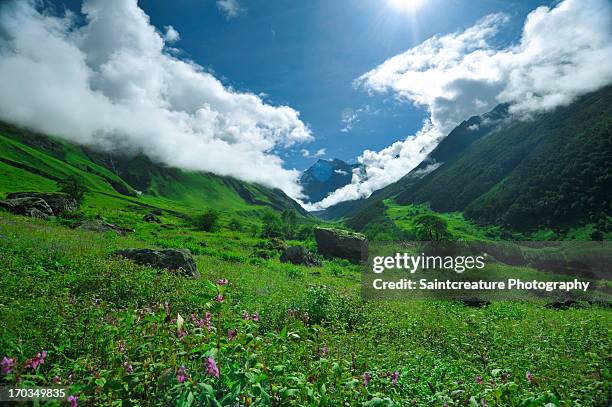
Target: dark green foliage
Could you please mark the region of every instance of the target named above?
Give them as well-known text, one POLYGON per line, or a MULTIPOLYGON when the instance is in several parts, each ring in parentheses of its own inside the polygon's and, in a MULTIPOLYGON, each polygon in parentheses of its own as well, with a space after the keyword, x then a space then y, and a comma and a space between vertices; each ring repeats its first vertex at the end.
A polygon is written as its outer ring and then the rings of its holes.
POLYGON ((297 225, 297 212, 293 209, 287 209, 282 212, 281 216, 281 220, 283 224, 283 236, 287 239, 292 239, 295 237, 297 225))
POLYGON ((219 224, 219 212, 213 209, 209 209, 197 219, 197 225, 200 230, 207 232, 213 232, 218 230, 219 224))
POLYGON ((416 227, 416 236, 417 240, 426 241, 439 241, 448 240, 450 237, 447 221, 438 216, 431 214, 425 214, 427 215, 422 215, 416 218, 414 222, 416 227))
POLYGON ((83 203, 84 198, 87 188, 82 178, 76 175, 71 175, 59 181, 58 182, 59 190, 74 199, 79 205, 83 203))
POLYGON ((234 217, 235 218, 232 218, 228 224, 228 228, 233 231, 242 231, 243 229, 242 223, 241 223, 239 219, 234 217))
POLYGON ((262 218, 262 227, 261 236, 268 238, 281 237, 283 233, 281 219, 275 212, 271 211, 266 211, 262 218))
POLYGON ((537 115, 531 120, 514 120, 491 134, 475 142, 459 157, 447 163, 398 195, 397 201, 401 204, 428 202, 435 211, 464 211, 467 216, 482 223, 495 223, 522 230, 534 230, 540 228, 585 223, 592 215, 610 211, 612 184, 609 161, 612 156, 612 86, 584 97, 568 107, 559 108, 552 112, 537 115))

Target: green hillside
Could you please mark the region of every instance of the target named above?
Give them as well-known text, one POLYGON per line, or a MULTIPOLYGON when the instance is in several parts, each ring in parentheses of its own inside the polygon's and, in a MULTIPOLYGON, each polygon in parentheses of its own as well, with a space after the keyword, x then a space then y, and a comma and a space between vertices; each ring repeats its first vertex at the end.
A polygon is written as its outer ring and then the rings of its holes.
POLYGON ((61 140, 41 135, 4 123, 0 123, 0 194, 19 191, 37 191, 52 192, 57 190, 57 182, 74 174, 84 181, 87 188, 85 211, 96 213, 106 213, 131 207, 147 210, 158 208, 189 215, 201 212, 207 209, 215 209, 227 215, 231 213, 248 216, 270 207, 275 210, 294 209, 307 217, 306 212, 294 201, 279 190, 208 173, 185 171, 156 164, 143 155, 130 156, 115 154, 102 153, 61 140))
POLYGON ((378 191, 366 200, 326 211, 336 216, 348 216, 347 224, 361 230, 367 225, 361 225, 359 220, 372 219, 373 211, 383 200, 391 198, 399 205, 427 204, 433 211, 443 213, 462 212, 466 218, 480 225, 498 225, 510 231, 540 235, 542 231, 551 230, 560 238, 580 228, 592 229, 594 224, 605 233, 610 233, 609 220, 612 206, 612 176, 609 172, 609 165, 612 154, 612 86, 583 97, 569 106, 527 119, 502 119, 505 108, 500 106, 493 111, 500 119, 496 125, 472 135, 466 129, 474 123, 474 117, 456 128, 432 153, 422 164, 398 182, 378 191), (442 163, 439 167, 423 177, 417 176, 418 172, 432 163, 442 163))

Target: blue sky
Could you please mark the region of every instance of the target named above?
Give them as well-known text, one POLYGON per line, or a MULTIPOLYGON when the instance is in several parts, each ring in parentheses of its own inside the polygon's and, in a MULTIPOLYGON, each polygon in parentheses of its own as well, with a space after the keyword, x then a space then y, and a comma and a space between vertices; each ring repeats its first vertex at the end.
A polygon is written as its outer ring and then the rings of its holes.
POLYGON ((311 1, 185 0, 181 1, 141 0, 83 0, 36 1, 0 1, 0 77, 5 79, 0 90, 0 119, 110 152, 142 153, 166 165, 196 171, 207 171, 284 190, 291 198, 302 199, 299 174, 316 160, 318 151, 326 151, 320 156, 361 162, 366 171, 353 174, 351 182, 307 209, 322 209, 343 201, 363 198, 408 174, 461 121, 492 109, 499 103, 509 103, 512 114, 525 117, 563 105, 612 82, 612 3, 608 0, 517 1, 485 0, 343 0, 311 1), (405 5, 421 3, 407 12, 405 5), (14 104, 15 94, 23 96, 14 104))
MULTIPOLYGON (((171 25, 180 33, 181 39, 174 46, 182 51, 181 57, 191 59, 210 70, 226 84, 239 90, 266 94, 265 100, 272 104, 287 104, 300 112, 301 118, 310 128, 315 139, 312 143, 275 151, 285 162, 285 167, 303 170, 312 164, 316 158, 303 156, 301 150, 305 148, 313 154, 322 148, 326 150, 325 158, 338 158, 351 162, 366 149, 379 150, 417 131, 426 117, 426 112, 409 104, 396 102, 393 95, 370 95, 363 89, 354 89, 353 80, 390 58, 437 34, 446 34, 467 28, 486 15, 497 12, 506 12, 512 19, 498 40, 512 42, 518 40, 525 16, 538 5, 552 3, 539 1, 471 0, 428 0, 412 14, 393 9, 385 0, 316 0, 300 1, 290 0, 240 1, 243 11, 234 18, 229 18, 219 10, 214 0, 141 0, 138 5, 149 15, 152 24, 162 31, 164 26, 171 25), (347 126, 341 119, 355 112, 358 118, 349 131, 340 131, 347 126)), ((58 0, 55 5, 79 11, 80 1, 58 0)))

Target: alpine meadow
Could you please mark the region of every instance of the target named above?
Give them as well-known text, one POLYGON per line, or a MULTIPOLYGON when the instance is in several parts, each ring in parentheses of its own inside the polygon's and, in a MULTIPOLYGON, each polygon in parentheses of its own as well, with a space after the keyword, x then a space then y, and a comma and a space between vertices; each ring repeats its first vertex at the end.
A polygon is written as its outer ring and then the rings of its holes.
POLYGON ((0 3, 0 393, 1 405, 68 406, 468 406, 531 407, 612 406, 612 70, 612 4, 607 0, 531 0, 502 2, 450 0, 314 0, 310 2, 229 0, 159 2, 130 0, 7 0, 0 3))

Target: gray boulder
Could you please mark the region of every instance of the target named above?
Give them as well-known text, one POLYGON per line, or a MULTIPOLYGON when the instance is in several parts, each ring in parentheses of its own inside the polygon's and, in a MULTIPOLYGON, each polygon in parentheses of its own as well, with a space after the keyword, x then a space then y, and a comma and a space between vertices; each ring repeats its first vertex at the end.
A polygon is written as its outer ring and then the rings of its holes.
POLYGON ((95 219, 93 220, 87 220, 79 223, 76 227, 77 229, 98 232, 103 233, 108 232, 112 232, 116 233, 120 235, 125 235, 129 232, 134 232, 134 229, 125 228, 109 223, 104 220, 100 219, 95 219))
POLYGON ((152 266, 150 267, 165 269, 178 272, 188 277, 198 278, 200 277, 195 260, 188 249, 125 249, 114 252, 115 254, 133 261, 138 264, 152 266))
POLYGON ((315 255, 308 250, 303 246, 288 246, 282 253, 280 257, 280 261, 284 263, 290 263, 298 265, 313 266, 320 266, 321 262, 317 259, 315 255))
POLYGON ((337 257, 347 259, 355 263, 366 261, 368 256, 368 242, 365 236, 360 234, 337 229, 316 227, 314 230, 315 239, 317 244, 317 249, 320 254, 327 257, 337 257))
POLYGON ((54 213, 52 209, 45 200, 33 197, 20 197, 0 201, 0 207, 4 208, 12 213, 37 218, 46 219, 54 217, 54 213))
POLYGON ((29 192, 16 192, 7 194, 7 200, 25 198, 40 199, 44 200, 51 209, 52 209, 53 215, 57 216, 78 210, 79 206, 77 202, 72 198, 65 194, 61 193, 30 192, 29 192))

